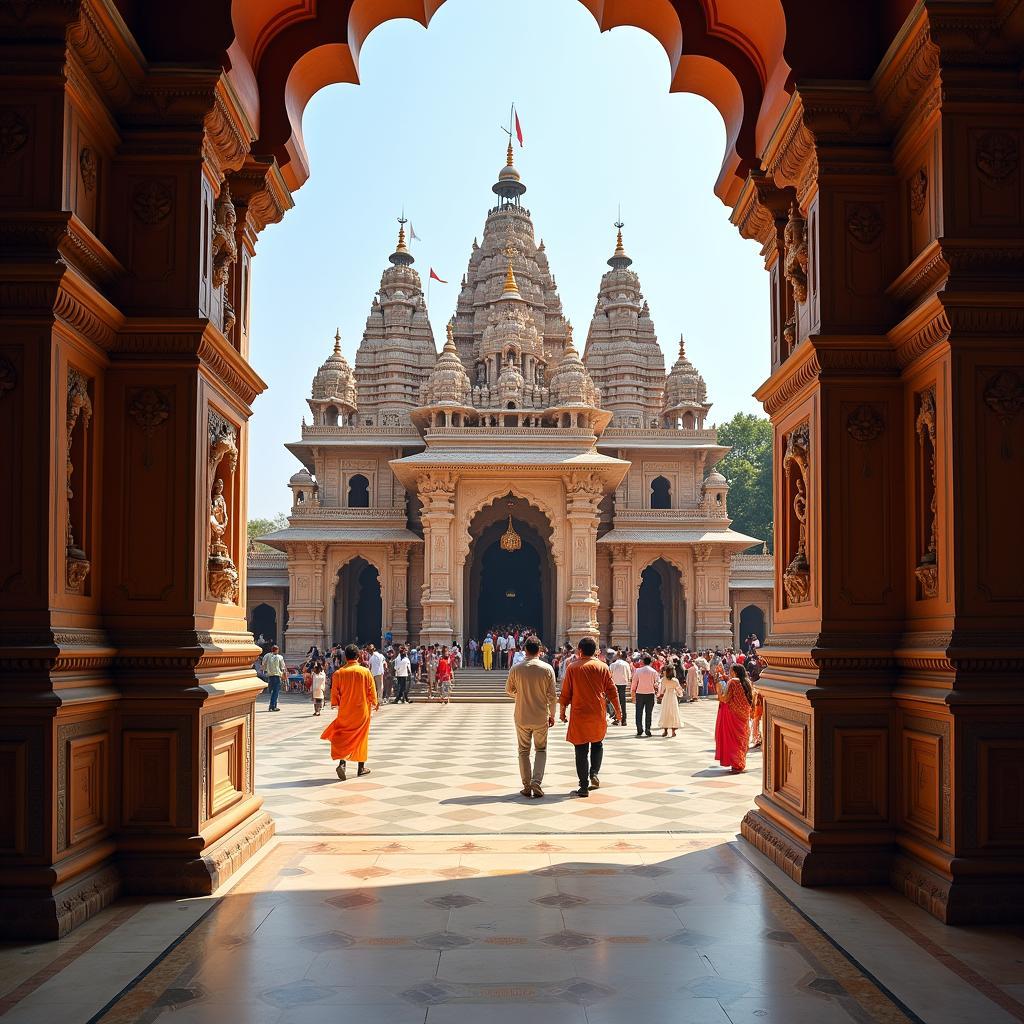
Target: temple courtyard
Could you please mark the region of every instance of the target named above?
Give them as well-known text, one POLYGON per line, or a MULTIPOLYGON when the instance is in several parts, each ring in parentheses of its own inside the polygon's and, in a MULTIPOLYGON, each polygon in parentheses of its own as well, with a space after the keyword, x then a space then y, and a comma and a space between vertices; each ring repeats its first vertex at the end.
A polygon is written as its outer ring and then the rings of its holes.
POLYGON ((573 764, 561 725, 553 729, 543 802, 519 797, 511 705, 499 703, 388 706, 374 719, 368 777, 339 783, 319 734, 329 718, 313 718, 306 698, 284 694, 279 715, 257 702, 257 786, 276 822, 277 837, 213 896, 192 899, 120 900, 60 941, 0 947, 0 1017, 11 1024, 223 1024, 315 1024, 338 1021, 366 1024, 493 1024, 610 1024, 624 1022, 699 1024, 872 1022, 989 1023, 1024 1021, 1024 938, 1017 929, 948 928, 889 889, 803 890, 735 833, 760 784, 761 755, 753 752, 745 775, 729 776, 713 764, 714 701, 683 706, 685 726, 675 739, 636 739, 633 727, 609 730, 601 788, 587 800, 569 800, 573 764))

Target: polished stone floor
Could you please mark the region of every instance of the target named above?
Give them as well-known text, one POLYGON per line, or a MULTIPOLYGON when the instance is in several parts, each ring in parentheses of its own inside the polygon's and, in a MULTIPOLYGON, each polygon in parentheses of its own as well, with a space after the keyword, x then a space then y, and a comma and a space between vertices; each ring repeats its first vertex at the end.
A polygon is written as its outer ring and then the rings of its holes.
POLYGON ((506 708, 387 708, 375 723, 370 778, 340 785, 316 737, 326 720, 308 718, 309 706, 294 697, 279 715, 260 712, 260 785, 285 830, 215 895, 201 899, 118 902, 57 943, 0 946, 0 1016, 5 1024, 657 1024, 899 1024, 1001 1024, 1024 1021, 1024 933, 1016 929, 948 929, 888 889, 804 891, 734 834, 756 786, 760 762, 746 776, 724 780, 708 765, 712 705, 684 710, 687 725, 676 741, 634 740, 631 730, 613 731, 601 794, 627 791, 627 806, 653 793, 669 799, 627 809, 556 798, 571 780, 567 744, 555 737, 548 800, 528 802, 508 795, 517 783, 506 708), (483 798, 465 806, 487 819, 443 818, 459 795, 483 798), (728 797, 730 811, 721 810, 707 793, 728 797), (431 770, 445 782, 423 788, 431 770), (374 807, 397 792, 402 802, 374 807))
POLYGON ((634 724, 609 729, 602 772, 603 786, 586 801, 570 800, 569 793, 576 785, 572 746, 565 742, 565 726, 558 724, 550 731, 544 801, 531 801, 521 798, 512 703, 463 705, 417 704, 385 707, 373 720, 370 745, 370 776, 338 783, 327 743, 318 738, 329 718, 313 718, 309 701, 297 695, 284 696, 279 714, 265 713, 266 701, 257 705, 257 784, 281 834, 466 834, 664 831, 684 833, 734 832, 760 789, 762 758, 759 750, 750 751, 746 774, 732 775, 714 761, 714 723, 718 701, 704 700, 681 707, 684 725, 675 738, 663 739, 656 728, 651 739, 637 740, 634 724))

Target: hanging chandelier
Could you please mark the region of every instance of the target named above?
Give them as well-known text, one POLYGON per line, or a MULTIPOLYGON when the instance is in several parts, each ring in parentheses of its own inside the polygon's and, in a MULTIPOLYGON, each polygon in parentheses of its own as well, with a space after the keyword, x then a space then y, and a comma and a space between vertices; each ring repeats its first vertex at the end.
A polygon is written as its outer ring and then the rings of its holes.
POLYGON ((514 552, 520 550, 522 545, 522 541, 520 536, 515 530, 512 524, 511 512, 508 517, 508 525, 500 540, 500 545, 503 550, 510 552, 514 552))

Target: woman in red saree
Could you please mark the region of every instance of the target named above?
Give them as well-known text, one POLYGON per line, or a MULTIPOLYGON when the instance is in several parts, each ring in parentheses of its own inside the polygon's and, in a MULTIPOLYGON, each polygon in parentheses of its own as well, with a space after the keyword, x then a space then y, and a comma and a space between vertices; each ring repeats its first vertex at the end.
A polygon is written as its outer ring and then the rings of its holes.
POLYGON ((742 665, 734 664, 731 669, 731 676, 726 683, 718 683, 718 697, 719 703, 715 733, 716 748, 715 755, 721 766, 730 767, 733 773, 744 772, 749 741, 749 725, 752 712, 752 689, 742 665))

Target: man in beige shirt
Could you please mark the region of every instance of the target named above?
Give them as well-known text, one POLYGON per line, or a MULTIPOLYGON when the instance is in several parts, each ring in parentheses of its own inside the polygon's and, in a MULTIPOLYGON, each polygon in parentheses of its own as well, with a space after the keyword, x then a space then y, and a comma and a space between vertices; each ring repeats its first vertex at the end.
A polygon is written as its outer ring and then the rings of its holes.
POLYGON ((553 669, 539 657, 541 644, 537 636, 529 636, 525 642, 526 659, 510 669, 506 685, 506 693, 516 701, 515 717, 520 771, 523 784, 522 796, 539 798, 544 796, 542 785, 545 766, 548 729, 553 726, 556 702, 555 677, 553 669), (531 742, 536 752, 531 770, 531 742))

